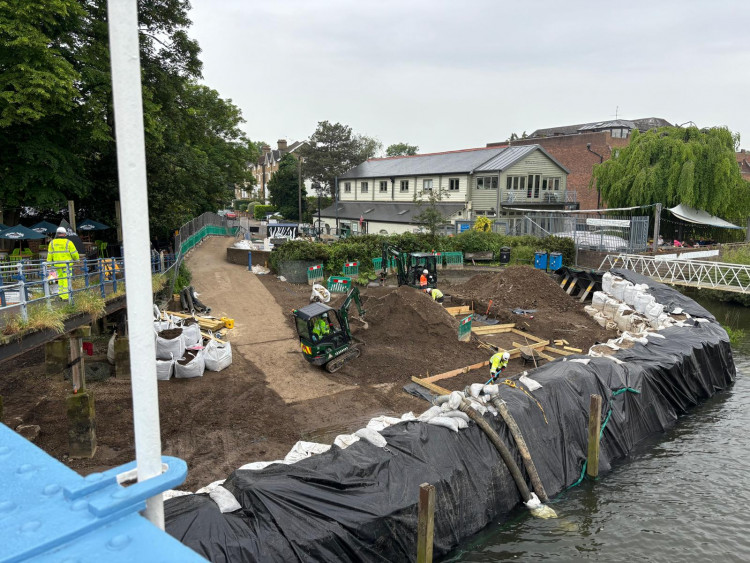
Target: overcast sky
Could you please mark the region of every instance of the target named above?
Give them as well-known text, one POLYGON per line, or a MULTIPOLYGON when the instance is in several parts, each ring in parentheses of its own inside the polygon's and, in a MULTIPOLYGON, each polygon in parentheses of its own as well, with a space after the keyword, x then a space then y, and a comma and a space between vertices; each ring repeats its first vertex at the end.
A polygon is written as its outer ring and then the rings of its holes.
POLYGON ((269 0, 261 3, 244 0, 193 0, 191 36, 201 43, 205 83, 242 108, 248 137, 275 145, 276 139, 301 140, 311 136, 318 121, 342 122, 357 132, 378 138, 384 146, 401 141, 420 146, 420 153, 476 147, 540 128, 611 119, 661 117, 677 125, 691 120, 699 126, 725 125, 742 136, 742 146, 750 149, 750 0, 587 2, 577 0, 551 1, 269 0))

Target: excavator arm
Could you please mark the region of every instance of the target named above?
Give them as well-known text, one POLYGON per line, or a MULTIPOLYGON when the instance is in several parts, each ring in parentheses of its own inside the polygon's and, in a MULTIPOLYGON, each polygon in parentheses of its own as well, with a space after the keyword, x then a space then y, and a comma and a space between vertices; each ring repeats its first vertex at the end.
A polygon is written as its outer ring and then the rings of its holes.
MULTIPOLYGON (((350 330, 349 315, 349 310, 353 300, 356 305, 360 319, 363 320, 366 312, 362 305, 358 287, 354 286, 348 293, 339 310, 339 314, 343 327, 347 334, 351 334, 350 330)), ((366 323, 364 328, 368 328, 366 323)))
POLYGON ((397 247, 383 242, 382 253, 382 259, 381 282, 383 284, 387 276, 387 268, 389 259, 393 258, 396 263, 398 284, 399 286, 407 284, 408 280, 406 270, 406 265, 408 256, 397 247))

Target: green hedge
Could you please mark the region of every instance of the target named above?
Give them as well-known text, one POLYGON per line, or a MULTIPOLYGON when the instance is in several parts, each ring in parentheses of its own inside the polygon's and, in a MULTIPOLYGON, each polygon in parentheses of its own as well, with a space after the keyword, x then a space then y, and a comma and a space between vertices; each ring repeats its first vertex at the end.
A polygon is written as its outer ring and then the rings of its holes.
POLYGON ((427 234, 406 233, 394 235, 362 235, 341 240, 328 244, 304 241, 289 241, 278 247, 271 253, 270 265, 276 272, 279 261, 289 260, 318 260, 323 263, 327 274, 340 274, 345 261, 360 261, 360 272, 372 271, 372 258, 381 257, 383 241, 401 248, 403 252, 456 251, 469 252, 492 251, 497 256, 503 246, 511 247, 511 263, 532 263, 535 251, 559 252, 563 253, 563 264, 572 265, 575 259, 575 249, 572 239, 553 237, 538 238, 530 236, 522 236, 516 237, 476 231, 466 231, 458 235, 450 237, 433 237, 427 234))
POLYGON ((261 220, 265 219, 266 214, 275 212, 276 210, 274 206, 270 205, 262 205, 258 204, 253 207, 253 215, 256 220, 261 220))

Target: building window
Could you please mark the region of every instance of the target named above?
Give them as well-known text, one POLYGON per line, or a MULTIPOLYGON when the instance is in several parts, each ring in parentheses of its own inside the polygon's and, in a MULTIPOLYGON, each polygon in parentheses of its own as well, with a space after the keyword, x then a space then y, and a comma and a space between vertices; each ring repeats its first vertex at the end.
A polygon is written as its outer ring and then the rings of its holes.
POLYGON ((524 190, 526 183, 526 176, 507 176, 507 184, 506 186, 507 190, 524 190))
POLYGON ((476 189, 481 190, 496 190, 498 187, 498 176, 481 176, 476 178, 476 189))
POLYGON ((388 189, 387 185, 387 181, 380 181, 379 184, 379 190, 381 193, 386 192, 387 194, 388 189))
POLYGON ((560 177, 551 177, 542 179, 542 191, 551 190, 559 190, 560 181, 560 177))
POLYGON ((527 190, 527 198, 538 198, 540 189, 541 181, 541 175, 528 175, 527 190))
POLYGON ((450 178, 449 181, 449 190, 452 191, 458 191, 459 189, 459 178, 450 178))
POLYGON ((496 212, 494 208, 493 209, 487 210, 477 210, 473 213, 478 216, 496 217, 496 212))
POLYGON ((368 182, 361 182, 361 193, 367 193, 368 191, 368 182))
POLYGON ((432 191, 433 181, 432 179, 424 179, 423 182, 423 191, 432 191))
POLYGON ((400 192, 408 192, 409 190, 409 181, 407 180, 401 180, 400 183, 400 192))
POLYGON ((347 193, 351 193, 351 182, 345 182, 344 187, 344 192, 347 193))

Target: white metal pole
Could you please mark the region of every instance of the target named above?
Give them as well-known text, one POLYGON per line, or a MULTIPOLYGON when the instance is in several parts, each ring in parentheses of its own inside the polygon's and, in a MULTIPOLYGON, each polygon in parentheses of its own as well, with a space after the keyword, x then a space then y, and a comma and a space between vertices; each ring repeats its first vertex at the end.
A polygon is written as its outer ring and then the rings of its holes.
MULTIPOLYGON (((119 184, 122 218, 125 273, 127 288, 127 306, 136 457, 138 481, 142 481, 162 474, 159 412, 152 319, 152 292, 144 133, 136 0, 108 0, 108 10, 119 184)), ((163 498, 160 494, 147 500, 145 516, 154 524, 164 530, 163 498)))

